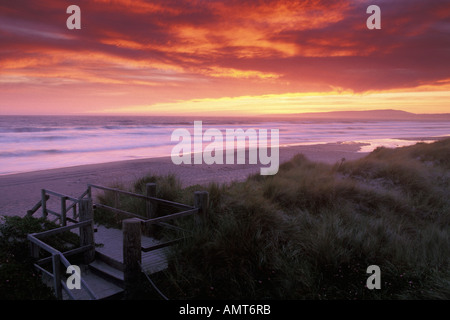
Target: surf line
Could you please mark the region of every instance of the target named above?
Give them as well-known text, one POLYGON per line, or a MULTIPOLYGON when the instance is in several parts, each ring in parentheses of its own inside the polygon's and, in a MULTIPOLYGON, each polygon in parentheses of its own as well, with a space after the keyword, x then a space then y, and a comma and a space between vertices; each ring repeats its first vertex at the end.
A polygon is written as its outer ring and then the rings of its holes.
POLYGON ((209 128, 203 132, 203 126, 202 121, 194 121, 193 136, 189 130, 185 128, 178 128, 173 131, 171 137, 171 142, 179 142, 172 148, 171 155, 172 162, 176 165, 185 164, 192 164, 192 153, 193 155, 193 164, 200 164, 204 163, 208 165, 217 164, 225 164, 229 165, 238 164, 245 164, 248 157, 248 164, 261 164, 260 171, 260 175, 273 175, 277 173, 279 168, 279 129, 270 129, 270 139, 268 139, 268 129, 258 129, 248 128, 245 132, 242 128, 232 129, 226 129, 225 136, 219 129, 213 128, 209 128), (202 142, 209 142, 205 147, 202 142), (270 140, 270 154, 268 144, 270 140))

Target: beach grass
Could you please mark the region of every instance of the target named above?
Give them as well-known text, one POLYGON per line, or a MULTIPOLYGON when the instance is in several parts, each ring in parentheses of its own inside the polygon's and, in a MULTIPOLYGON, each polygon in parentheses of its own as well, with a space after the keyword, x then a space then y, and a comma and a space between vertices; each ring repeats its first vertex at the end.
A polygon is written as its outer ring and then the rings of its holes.
MULTIPOLYGON (((394 149, 378 148, 367 156, 355 161, 341 161, 333 165, 312 162, 300 154, 280 166, 278 174, 274 176, 252 175, 246 181, 227 184, 210 183, 207 187, 199 185, 183 188, 175 176, 146 176, 135 183, 134 191, 142 193, 145 182, 155 182, 158 186, 158 197, 193 204, 193 191, 206 189, 210 196, 210 218, 206 224, 196 228, 188 218, 184 225, 192 231, 192 236, 174 248, 169 267, 165 272, 153 276, 155 282, 166 295, 175 299, 450 299, 450 198, 450 138, 430 144, 420 143, 412 146, 394 149), (381 268, 381 289, 367 289, 366 284, 368 276, 367 267, 375 264, 381 268)), ((124 207, 130 210, 137 208, 135 203, 124 207)), ((100 199, 108 204, 112 200, 107 197, 100 199)))
MULTIPOLYGON (((279 172, 273 176, 251 175, 244 181, 224 184, 214 183, 184 187, 176 175, 147 175, 135 181, 131 189, 119 184, 110 186, 143 194, 147 183, 157 183, 156 197, 191 205, 194 205, 194 191, 206 190, 209 194, 209 219, 203 224, 189 217, 177 220, 178 226, 188 230, 190 237, 172 248, 168 269, 151 276, 157 287, 170 299, 346 299, 450 299, 450 139, 444 139, 430 144, 420 143, 412 146, 393 149, 379 148, 366 156, 354 161, 342 160, 334 164, 312 162, 300 154, 280 166, 279 172), (367 268, 372 265, 380 266, 381 273, 381 289, 370 289, 365 285, 369 275, 367 268)), ((37 274, 33 271, 26 238, 26 234, 56 227, 44 219, 11 217, 4 217, 0 228, 0 298, 5 299, 52 299, 51 291, 40 283, 37 274)), ((139 214, 145 214, 145 201, 128 197, 118 197, 109 191, 96 199, 101 203, 139 214)), ((98 208, 94 211, 96 223, 119 228, 124 215, 112 214, 98 208)), ((153 289, 145 288, 143 298, 161 299, 153 289)), ((157 215, 171 214, 174 209, 160 206, 157 215)), ((171 237, 175 235, 158 228, 158 237, 171 237)), ((54 246, 62 245, 60 239, 54 239, 54 246)))
MULTIPOLYGON (((47 286, 42 282, 40 274, 34 269, 33 264, 36 260, 30 256, 29 242, 27 239, 27 234, 41 232, 59 227, 60 226, 44 218, 9 216, 5 216, 0 218, 0 300, 54 300, 55 297, 52 289, 47 286)), ((46 239, 49 244, 58 250, 63 251, 67 250, 67 246, 76 247, 79 243, 79 239, 77 235, 70 232, 65 232, 60 234, 51 236, 46 239)), ((41 258, 51 256, 41 251, 41 258)))

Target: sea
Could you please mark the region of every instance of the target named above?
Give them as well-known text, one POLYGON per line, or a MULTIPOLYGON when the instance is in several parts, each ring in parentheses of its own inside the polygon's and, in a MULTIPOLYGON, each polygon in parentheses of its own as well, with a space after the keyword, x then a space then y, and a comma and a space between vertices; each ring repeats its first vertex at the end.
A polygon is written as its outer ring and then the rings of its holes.
POLYGON ((208 118, 198 119, 190 117, 113 116, 0 116, 0 175, 4 175, 88 164, 95 164, 116 161, 170 156, 173 147, 179 142, 170 140, 174 129, 185 129, 193 133, 194 121, 202 121, 203 131, 212 128, 220 130, 225 135, 226 129, 268 129, 279 129, 279 146, 309 145, 332 143, 365 143, 358 152, 369 152, 380 146, 393 148, 414 144, 420 141, 427 142, 435 141, 437 137, 450 136, 450 121, 427 120, 419 121, 407 120, 403 121, 314 119, 236 118, 208 118))

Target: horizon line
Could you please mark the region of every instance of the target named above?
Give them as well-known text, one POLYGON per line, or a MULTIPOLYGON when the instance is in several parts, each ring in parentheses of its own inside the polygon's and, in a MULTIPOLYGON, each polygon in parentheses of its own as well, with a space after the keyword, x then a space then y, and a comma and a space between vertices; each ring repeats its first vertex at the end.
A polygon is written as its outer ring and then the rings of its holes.
MULTIPOLYGON (((415 115, 419 116, 423 115, 427 116, 432 115, 450 115, 450 112, 419 113, 416 113, 399 109, 367 109, 363 110, 339 110, 327 111, 305 112, 279 113, 265 113, 243 114, 226 115, 224 114, 211 114, 201 115, 204 117, 224 118, 243 117, 259 117, 282 116, 287 116, 318 115, 348 113, 357 113, 378 112, 376 113, 400 112, 406 115, 415 115)), ((26 114, 4 114, 0 113, 0 116, 84 116, 88 117, 93 116, 109 116, 113 117, 132 116, 164 117, 197 117, 197 114, 162 114, 140 113, 135 113, 62 113, 58 114, 52 113, 44 114, 40 113, 26 114)))

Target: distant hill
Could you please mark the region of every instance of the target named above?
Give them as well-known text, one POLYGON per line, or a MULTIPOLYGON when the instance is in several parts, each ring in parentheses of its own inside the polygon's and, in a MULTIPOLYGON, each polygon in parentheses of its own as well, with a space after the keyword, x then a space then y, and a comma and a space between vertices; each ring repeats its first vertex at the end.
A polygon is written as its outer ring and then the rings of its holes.
POLYGON ((397 110, 387 109, 385 110, 377 110, 355 111, 340 111, 328 112, 306 113, 300 113, 285 115, 287 114, 270 115, 276 118, 299 119, 349 119, 356 120, 354 119, 367 120, 450 120, 450 113, 440 114, 418 114, 397 110))

